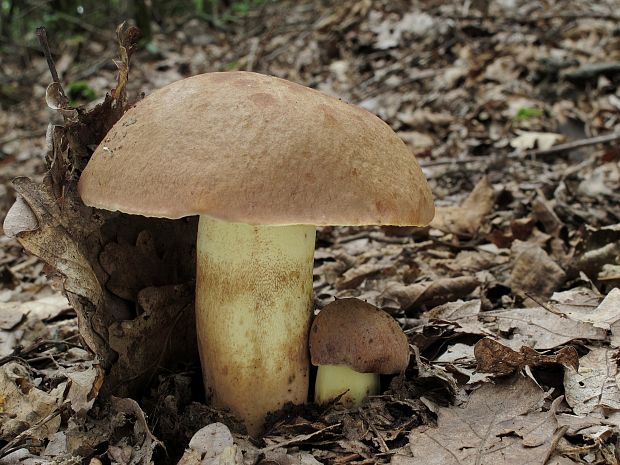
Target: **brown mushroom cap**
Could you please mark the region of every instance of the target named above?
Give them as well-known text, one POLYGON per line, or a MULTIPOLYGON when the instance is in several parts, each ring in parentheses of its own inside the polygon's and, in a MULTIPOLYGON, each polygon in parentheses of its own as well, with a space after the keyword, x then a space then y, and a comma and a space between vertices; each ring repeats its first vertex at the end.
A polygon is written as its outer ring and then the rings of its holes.
POLYGON ((172 218, 202 214, 233 222, 272 225, 303 224, 326 225, 425 225, 433 218, 434 208, 430 190, 415 157, 388 125, 367 111, 320 92, 279 78, 248 72, 224 72, 199 75, 178 81, 154 92, 125 113, 95 151, 79 181, 79 192, 86 205, 148 216, 172 218))
POLYGON ((346 298, 330 303, 323 308, 312 324, 309 341, 312 365, 345 365, 358 372, 367 373, 392 374, 404 371, 409 363, 409 348, 407 338, 396 321, 387 313, 367 303, 355 298, 346 298))

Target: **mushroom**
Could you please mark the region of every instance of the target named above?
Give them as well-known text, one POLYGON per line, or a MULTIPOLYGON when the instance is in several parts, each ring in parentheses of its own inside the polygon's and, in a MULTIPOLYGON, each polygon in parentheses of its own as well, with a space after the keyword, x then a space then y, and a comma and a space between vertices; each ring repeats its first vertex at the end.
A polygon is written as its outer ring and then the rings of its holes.
POLYGON ((200 354, 207 395, 216 405, 226 407, 243 420, 251 434, 260 433, 267 412, 278 410, 286 403, 304 403, 307 397, 309 367, 307 341, 312 314, 311 304, 314 243, 316 225, 426 225, 433 218, 434 208, 429 187, 415 157, 388 125, 369 112, 322 93, 282 79, 249 72, 224 72, 199 75, 178 81, 156 91, 127 111, 116 123, 93 154, 79 181, 79 192, 85 205, 133 214, 171 219, 200 214, 197 236, 196 319, 200 354))
POLYGON ((396 321, 388 313, 354 297, 333 301, 322 309, 312 324, 309 341, 312 364, 318 366, 315 384, 315 403, 322 404, 338 399, 340 403, 349 406, 359 405, 369 395, 374 395, 380 393, 380 374, 394 374, 404 372, 409 363, 409 347, 407 338, 396 321))

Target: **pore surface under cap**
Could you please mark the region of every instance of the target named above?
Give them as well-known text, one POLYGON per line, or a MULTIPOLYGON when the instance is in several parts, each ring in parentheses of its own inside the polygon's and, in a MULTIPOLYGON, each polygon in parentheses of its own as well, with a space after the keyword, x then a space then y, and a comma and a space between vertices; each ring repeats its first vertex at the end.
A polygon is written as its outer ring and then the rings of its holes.
POLYGON ((172 218, 203 214, 229 221, 256 224, 364 225, 368 224, 425 225, 432 219, 434 209, 430 190, 415 157, 388 125, 367 111, 322 93, 282 79, 249 72, 228 72, 203 74, 175 82, 153 93, 125 113, 95 151, 79 182, 80 195, 86 204, 100 208, 150 216, 172 218))

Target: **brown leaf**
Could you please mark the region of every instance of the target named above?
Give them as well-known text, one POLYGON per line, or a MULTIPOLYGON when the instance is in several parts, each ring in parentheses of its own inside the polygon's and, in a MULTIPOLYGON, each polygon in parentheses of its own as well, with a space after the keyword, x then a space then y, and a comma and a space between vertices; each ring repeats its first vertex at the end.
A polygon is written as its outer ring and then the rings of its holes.
POLYGON ((542 224, 545 232, 555 237, 559 236, 561 230, 564 225, 555 212, 552 203, 546 199, 543 193, 539 191, 537 197, 532 202, 532 209, 534 216, 534 218, 542 224))
MULTIPOLYGON (((78 315, 80 335, 86 347, 97 356, 106 375, 102 391, 124 396, 142 389, 141 383, 149 380, 157 370, 169 368, 196 358, 195 350, 193 307, 187 303, 188 315, 174 322, 159 318, 146 324, 142 321, 131 322, 142 309, 138 300, 143 289, 155 286, 162 287, 192 283, 194 278, 196 219, 174 221, 127 215, 88 208, 82 203, 77 190, 77 180, 87 162, 93 146, 97 146, 125 109, 123 84, 127 75, 123 74, 115 99, 108 95, 102 103, 87 111, 81 111, 63 126, 53 126, 48 132, 47 174, 41 183, 24 178, 15 179, 15 188, 34 214, 38 223, 37 230, 18 232, 18 239, 27 251, 42 258, 61 277, 67 297, 78 315), (164 341, 155 349, 156 339, 148 333, 132 332, 133 328, 143 327, 165 338, 171 327, 179 329, 180 338, 164 341), (131 335, 132 341, 114 340, 114 349, 110 339, 126 330, 131 335), (112 278, 101 265, 110 257, 114 258, 116 267, 106 266, 113 274, 112 278), (146 260, 143 256, 155 249, 163 252, 146 260), (140 273, 123 265, 132 264, 142 267, 140 273), (133 344, 141 350, 132 351, 133 344), (106 283, 115 291, 110 293, 106 283), (141 241, 150 235, 152 240, 141 241)), ((119 28, 119 38, 123 65, 128 65, 136 30, 119 28)), ((177 295, 178 301, 186 303, 193 298, 193 288, 181 296, 177 295)), ((172 309, 163 309, 161 314, 177 316, 178 310, 173 304, 172 309)))
POLYGON ((514 238, 522 241, 526 241, 531 235, 535 226, 536 222, 534 218, 529 217, 525 218, 521 218, 512 220, 510 224, 511 231, 514 238))
POLYGON ((118 430, 116 435, 111 436, 114 438, 119 438, 118 444, 110 444, 108 453, 112 459, 123 458, 128 456, 130 459, 118 462, 122 463, 129 463, 132 465, 151 465, 154 451, 156 447, 164 446, 151 432, 147 424, 144 413, 136 401, 131 399, 112 397, 111 399, 112 413, 115 417, 112 423, 118 430), (127 437, 127 432, 131 433, 127 437))
POLYGON ((384 276, 391 276, 395 274, 396 270, 393 265, 385 264, 376 264, 367 263, 348 269, 341 277, 336 280, 336 288, 340 290, 343 289, 351 289, 357 287, 366 279, 380 274, 384 276))
POLYGON ((589 353, 581 358, 578 370, 566 370, 564 377, 565 394, 567 403, 572 407, 575 414, 580 415, 588 414, 599 410, 601 406, 611 410, 620 411, 620 389, 617 379, 619 375, 618 366, 618 361, 620 357, 620 352, 617 348, 612 350, 602 347, 592 349, 589 353))
POLYGON ((563 269, 539 246, 528 243, 517 241, 513 244, 512 251, 516 255, 510 281, 511 287, 516 290, 538 297, 546 299, 565 281, 566 275, 563 269))
POLYGON ((395 282, 389 284, 378 300, 381 308, 385 307, 394 308, 395 303, 398 309, 410 310, 424 306, 434 307, 443 303, 463 298, 472 292, 479 284, 478 280, 474 277, 464 276, 455 278, 443 278, 431 282, 406 285, 395 282))
POLYGON ((0 395, 2 399, 0 421, 0 438, 8 441, 13 439, 22 431, 33 428, 29 437, 47 438, 54 434, 60 426, 60 416, 50 417, 54 412, 58 412, 63 399, 63 395, 67 383, 62 383, 48 393, 38 387, 36 382, 32 379, 28 368, 16 362, 10 362, 0 366, 0 395), (49 421, 43 421, 46 417, 49 421))
POLYGON ((113 392, 127 392, 124 383, 123 374, 132 373, 134 380, 138 384, 149 381, 159 366, 171 366, 180 360, 196 359, 196 345, 195 324, 187 324, 187 320, 193 321, 193 287, 180 285, 170 286, 145 288, 138 293, 137 300, 143 312, 136 318, 113 323, 109 328, 109 346, 120 356, 110 373, 115 384, 111 386, 113 392))
POLYGON ((138 235, 135 245, 124 243, 111 242, 104 247, 99 257, 101 265, 110 276, 105 286, 113 293, 124 299, 135 301, 139 291, 149 286, 157 286, 166 284, 167 276, 167 263, 159 257, 152 234, 148 231, 141 231, 138 235))
POLYGON ((437 414, 437 427, 423 426, 415 428, 409 436, 412 457, 408 458, 401 457, 400 463, 410 465, 460 465, 474 463, 482 465, 493 465, 535 463, 543 463, 554 447, 553 436, 558 426, 553 413, 537 411, 546 395, 533 381, 528 378, 517 376, 504 383, 495 385, 485 384, 473 393, 464 408, 448 407, 439 407, 437 414), (509 434, 523 429, 530 432, 530 437, 527 443, 517 434, 509 434), (528 424, 537 425, 537 429, 516 427, 526 421, 528 424), (538 440, 532 441, 532 434, 538 440))
POLYGON ((475 235, 482 226, 486 216, 490 213, 494 203, 495 195, 494 191, 489 182, 487 177, 483 177, 478 182, 470 194, 460 206, 440 207, 436 209, 435 217, 431 223, 431 227, 438 229, 445 232, 470 236, 475 235))
POLYGON ((38 222, 34 213, 21 196, 17 196, 15 202, 8 211, 3 224, 4 234, 9 237, 15 237, 21 232, 37 230, 38 222))
POLYGON ((563 348, 555 355, 544 355, 527 346, 522 346, 519 353, 510 348, 490 338, 483 338, 474 345, 474 352, 477 363, 477 370, 481 372, 492 373, 499 375, 506 375, 522 369, 526 366, 535 366, 553 364, 559 363, 566 366, 570 366, 576 369, 579 365, 579 359, 576 350, 572 347, 567 347, 563 348))
POLYGON ((501 334, 510 335, 510 338, 502 338, 500 342, 514 349, 518 349, 524 345, 540 350, 551 349, 575 340, 590 340, 605 341, 607 337, 607 331, 593 327, 589 324, 575 321, 541 307, 534 307, 488 312, 484 313, 485 318, 492 320, 501 334))

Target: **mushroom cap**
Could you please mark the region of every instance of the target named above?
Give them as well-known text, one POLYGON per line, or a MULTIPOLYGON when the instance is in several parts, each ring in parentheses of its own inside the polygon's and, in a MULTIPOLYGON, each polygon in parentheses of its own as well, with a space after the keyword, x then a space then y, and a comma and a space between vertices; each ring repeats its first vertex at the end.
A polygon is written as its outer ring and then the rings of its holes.
POLYGON ((314 320, 311 328, 309 342, 312 365, 345 365, 358 372, 367 373, 392 374, 404 371, 409 363, 409 348, 407 338, 396 321, 387 313, 374 306, 355 298, 345 298, 331 303, 325 306, 314 320))
POLYGON ((415 157, 388 125, 367 111, 315 90, 282 79, 250 72, 221 72, 198 75, 178 81, 156 91, 129 109, 113 127, 95 151, 81 177, 78 188, 83 201, 89 206, 147 216, 171 218, 202 214, 233 222, 269 225, 309 224, 320 225, 426 225, 435 214, 430 190, 415 157))

